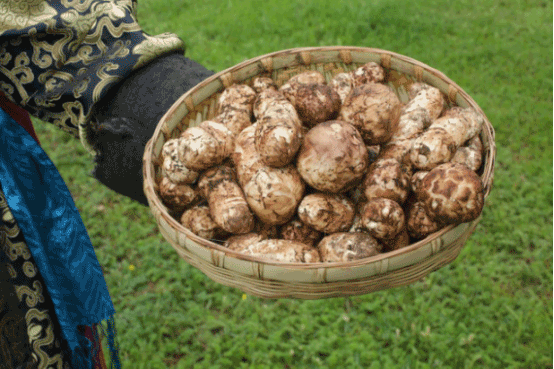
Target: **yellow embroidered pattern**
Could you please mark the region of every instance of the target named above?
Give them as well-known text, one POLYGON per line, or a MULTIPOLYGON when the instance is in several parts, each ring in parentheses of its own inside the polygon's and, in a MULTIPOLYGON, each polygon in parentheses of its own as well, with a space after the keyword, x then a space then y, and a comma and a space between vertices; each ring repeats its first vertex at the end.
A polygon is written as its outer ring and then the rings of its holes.
POLYGON ((0 92, 38 118, 51 123, 80 139, 89 152, 94 153, 88 138, 91 127, 90 115, 93 105, 103 97, 105 91, 137 68, 143 66, 158 56, 173 51, 184 50, 184 43, 174 34, 151 36, 144 33, 136 21, 136 2, 129 0, 104 1, 100 0, 26 0, 0 0, 0 92))

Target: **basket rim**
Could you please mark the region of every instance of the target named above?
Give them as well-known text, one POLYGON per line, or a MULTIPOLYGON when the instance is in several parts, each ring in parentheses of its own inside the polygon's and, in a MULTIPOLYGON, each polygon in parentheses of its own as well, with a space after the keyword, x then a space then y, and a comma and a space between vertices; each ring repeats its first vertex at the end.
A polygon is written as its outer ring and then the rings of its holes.
POLYGON ((472 222, 459 224, 452 224, 445 227, 421 240, 400 249, 366 258, 347 262, 290 263, 280 262, 243 254, 196 235, 183 226, 168 213, 165 206, 154 190, 155 175, 152 157, 154 142, 160 135, 164 135, 163 129, 163 123, 172 117, 180 106, 185 104, 190 112, 195 107, 192 96, 198 91, 218 81, 223 88, 242 81, 235 81, 235 73, 249 66, 256 64, 260 65, 260 72, 297 66, 317 63, 312 53, 317 52, 335 52, 342 61, 348 63, 354 63, 351 53, 374 54, 379 56, 383 67, 393 69, 392 65, 396 60, 413 65, 416 75, 419 68, 448 83, 450 89, 461 95, 468 103, 485 117, 485 124, 483 129, 487 126, 490 139, 490 155, 483 176, 486 180, 484 197, 487 198, 491 189, 495 155, 496 151, 494 129, 485 114, 476 102, 460 87, 443 73, 417 60, 407 56, 383 49, 354 46, 321 46, 319 47, 305 47, 286 49, 265 54, 246 60, 212 75, 182 95, 163 116, 158 123, 152 137, 147 143, 143 158, 143 171, 145 192, 149 205, 157 220, 160 216, 177 232, 206 248, 223 253, 227 257, 255 263, 293 269, 328 269, 360 266, 381 261, 397 256, 413 252, 459 227, 469 227, 474 228, 480 220, 482 215, 472 222), (292 56, 295 62, 280 68, 274 68, 274 58, 292 56))

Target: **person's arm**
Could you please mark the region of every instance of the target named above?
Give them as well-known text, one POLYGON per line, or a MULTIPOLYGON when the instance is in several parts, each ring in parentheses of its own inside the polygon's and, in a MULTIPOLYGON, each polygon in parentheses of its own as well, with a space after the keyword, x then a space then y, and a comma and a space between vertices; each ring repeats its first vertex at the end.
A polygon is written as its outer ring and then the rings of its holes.
POLYGON ((142 31, 136 20, 136 1, 106 1, 68 2, 60 0, 21 2, 0 0, 0 7, 5 10, 0 27, 0 90, 11 100, 37 118, 52 123, 78 138, 88 151, 95 156, 97 165, 93 175, 103 183, 123 194, 145 203, 144 195, 137 189, 143 177, 138 178, 135 169, 142 158, 142 145, 149 129, 153 132, 160 112, 185 91, 181 89, 171 95, 168 91, 179 84, 190 87, 212 73, 194 62, 195 71, 187 71, 192 62, 184 58, 184 44, 177 36, 170 34, 151 36, 142 31), (121 100, 141 101, 144 116, 134 119, 121 100), (160 68, 164 70, 181 70, 180 76, 171 86, 155 72, 160 68), (143 99, 135 99, 136 93, 133 86, 142 86, 143 99), (96 130, 95 119, 99 123, 100 131, 96 130), (149 82, 139 82, 143 78, 149 82), (129 84, 121 83, 129 79, 129 84))
POLYGON ((170 107, 180 96, 213 73, 194 61, 186 58, 178 53, 161 56, 148 65, 135 72, 116 86, 109 90, 107 94, 93 109, 93 117, 98 123, 97 130, 91 137, 97 154, 95 159, 96 165, 93 174, 99 181, 115 191, 147 205, 147 201, 143 191, 142 162, 145 145, 152 136, 157 124, 170 107))

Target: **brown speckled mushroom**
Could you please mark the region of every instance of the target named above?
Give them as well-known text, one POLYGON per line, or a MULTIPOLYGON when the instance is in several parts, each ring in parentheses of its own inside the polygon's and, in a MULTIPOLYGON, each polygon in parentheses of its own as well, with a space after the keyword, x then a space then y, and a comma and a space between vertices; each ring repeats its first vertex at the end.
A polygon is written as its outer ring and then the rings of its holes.
POLYGON ((374 238, 367 233, 359 232, 352 233, 348 232, 339 232, 327 236, 322 239, 317 246, 320 252, 322 262, 348 262, 353 260, 357 260, 373 256, 378 255, 382 249, 382 245, 374 238))
POLYGON ((357 87, 364 84, 371 83, 376 83, 383 82, 385 78, 385 73, 382 67, 378 64, 374 62, 368 62, 355 70, 351 72, 352 76, 353 87, 357 87))
POLYGON ((478 175, 465 165, 458 163, 446 163, 438 166, 430 171, 421 182, 418 188, 417 197, 423 204, 427 213, 436 221, 444 223, 457 224, 471 221, 479 217, 484 205, 484 194, 482 182, 478 175))
POLYGON ((225 165, 221 165, 209 169, 203 172, 198 181, 198 188, 203 195, 208 201, 211 217, 220 227, 230 233, 237 234, 243 234, 252 231, 255 220, 242 191, 240 187, 235 181, 235 175, 234 170, 231 166, 225 165))
POLYGON ((477 135, 481 131, 484 121, 484 117, 473 109, 471 108, 465 108, 463 109, 458 109, 447 111, 445 115, 433 121, 430 127, 437 127, 442 128, 448 132, 453 137, 456 147, 460 147, 466 142, 477 135))
POLYGON ((427 86, 429 87, 418 90, 402 109, 402 114, 406 114, 418 109, 422 108, 426 110, 430 119, 433 120, 437 119, 443 111, 446 104, 446 100, 440 90, 431 86, 427 86))
POLYGON ((369 145, 383 144, 389 141, 393 133, 396 129, 400 112, 401 102, 391 88, 385 85, 378 83, 368 83, 354 88, 343 103, 338 118, 351 124, 357 128, 360 132, 364 141, 369 145))
POLYGON ((479 135, 477 135, 471 139, 463 146, 458 149, 451 160, 451 162, 455 162, 467 165, 471 170, 476 171, 481 167, 483 159, 483 146, 479 135))
POLYGON ((274 167, 282 167, 292 162, 296 155, 302 143, 302 131, 298 122, 285 116, 281 116, 273 117, 265 116, 256 123, 255 143, 261 159, 266 165, 274 167))
POLYGON ((415 139, 413 140, 412 145, 408 154, 411 164, 416 168, 420 170, 430 170, 439 164, 448 162, 453 156, 457 148, 456 144, 452 136, 445 130, 441 128, 432 126, 415 139))
POLYGON ((274 167, 282 167, 290 163, 294 158, 301 144, 303 134, 301 121, 296 111, 291 103, 279 92, 270 87, 261 91, 258 95, 254 104, 255 114, 257 119, 256 123, 255 144, 257 149, 264 164, 274 167))
POLYGON ((442 228, 442 225, 438 222, 432 219, 427 213, 422 203, 421 202, 413 201, 407 209, 406 216, 406 228, 410 236, 416 239, 422 239, 430 234, 435 232, 442 228))
POLYGON ((198 236, 210 240, 221 240, 229 236, 229 234, 219 227, 211 217, 209 208, 205 205, 198 205, 187 210, 181 215, 180 221, 183 226, 198 236))
POLYGON ((227 110, 239 110, 251 115, 252 113, 252 105, 256 96, 255 91, 247 85, 243 84, 233 84, 225 89, 220 96, 218 100, 218 114, 219 114, 227 110))
POLYGON ((407 139, 387 143, 383 145, 379 154, 376 160, 394 159, 403 164, 406 169, 412 171, 413 167, 408 155, 413 144, 413 139, 407 139))
POLYGON ((334 119, 336 118, 341 106, 340 96, 330 86, 322 84, 313 84, 309 85, 300 85, 294 89, 294 106, 297 111, 300 118, 304 125, 308 127, 312 127, 319 123, 334 119))
POLYGON ((342 104, 345 100, 348 95, 351 91, 353 86, 352 73, 339 73, 333 77, 329 83, 329 85, 339 96, 342 104))
MULTIPOLYGON (((291 117, 295 117, 299 120, 298 116, 296 111, 290 102, 285 98, 283 94, 269 85, 268 88, 262 90, 258 93, 253 106, 253 113, 256 120, 262 119, 269 107, 273 110, 277 109, 281 110, 285 110, 291 117)), ((282 111, 278 113, 282 115, 282 111)))
POLYGON ((363 206, 360 211, 363 226, 367 229, 368 233, 379 240, 386 240, 394 238, 405 227, 405 215, 401 206, 395 201, 385 198, 374 198, 367 201, 363 206))
POLYGON ((288 166, 279 168, 274 168, 265 166, 260 168, 243 187, 247 202, 260 220, 268 224, 279 225, 286 223, 294 216, 296 208, 301 200, 304 193, 305 185, 293 164, 288 166))
POLYGON ((363 176, 367 167, 369 160, 366 147, 358 131, 351 125, 345 122, 336 120, 322 123, 311 129, 305 136, 297 158, 297 167, 300 174, 307 183, 318 190, 336 193, 348 190, 363 176))
POLYGON ((267 239, 264 235, 257 233, 249 233, 231 236, 224 242, 223 246, 224 246, 231 250, 236 250, 247 247, 260 241, 267 239))
POLYGON ((420 135, 431 123, 431 119, 427 110, 422 107, 416 107, 407 112, 402 110, 396 131, 392 135, 390 142, 393 142, 412 139, 420 135))
POLYGON ((294 215, 298 204, 303 197, 305 186, 295 166, 291 165, 280 168, 269 167, 263 163, 254 143, 257 123, 242 131, 236 139, 235 150, 232 157, 235 166, 239 184, 243 189, 247 201, 251 209, 258 217, 263 222, 273 225, 283 224, 289 221, 294 215))
POLYGON ((420 91, 431 88, 432 86, 426 83, 420 82, 416 82, 411 84, 410 84, 407 91, 408 93, 409 99, 413 99, 420 91))
POLYGON ((326 84, 325 78, 319 71, 307 71, 298 74, 290 78, 279 90, 292 104, 296 110, 302 122, 308 127, 312 127, 317 124, 328 120, 335 119, 340 108, 341 102, 340 97, 336 91, 326 84))
POLYGON ((201 171, 213 166, 221 163, 232 153, 234 146, 234 134, 228 129, 223 124, 211 121, 203 121, 199 126, 187 128, 180 136, 179 147, 179 159, 186 167, 196 171, 201 171))
POLYGON ((235 166, 238 182, 242 188, 253 176, 259 169, 265 166, 260 157, 255 144, 255 134, 257 126, 257 122, 251 126, 245 129, 236 137, 234 151, 231 156, 231 158, 235 166))
POLYGON ((280 232, 282 240, 283 239, 303 243, 310 246, 316 246, 317 242, 321 239, 322 235, 321 233, 305 224, 299 219, 294 219, 282 226, 280 232))
POLYGON ((379 159, 370 166, 364 179, 363 184, 364 194, 366 199, 379 198, 387 198, 401 204, 405 201, 410 190, 410 172, 404 165, 395 159, 379 159))
POLYGON ((276 239, 269 239, 250 244, 246 244, 241 247, 234 248, 235 250, 246 255, 254 256, 273 261, 291 263, 313 263, 320 262, 320 257, 317 248, 306 245, 302 243, 292 241, 276 239))
POLYGON ((171 211, 179 213, 198 201, 200 198, 198 191, 186 184, 177 184, 164 177, 159 184, 159 193, 162 200, 170 209, 171 211))
POLYGON ((313 193, 305 196, 298 206, 298 216, 303 223, 321 232, 327 233, 344 232, 349 230, 353 223, 355 212, 355 207, 353 203, 344 196, 336 194, 322 193, 313 193))
POLYGON ((320 85, 326 83, 325 77, 318 71, 309 70, 311 71, 302 72, 293 76, 285 83, 278 89, 294 104, 294 99, 295 95, 294 91, 298 86, 303 85, 311 85, 316 84, 320 85))
POLYGON ((260 93, 261 91, 269 89, 276 90, 278 89, 277 85, 274 80, 269 77, 265 77, 261 76, 263 77, 257 77, 253 80, 252 85, 252 87, 256 93, 260 93))
POLYGON ((244 129, 251 125, 251 115, 243 110, 239 110, 227 109, 212 119, 215 122, 220 123, 224 125, 236 136, 244 129))
POLYGON ((195 182, 198 177, 198 172, 189 169, 179 160, 178 149, 179 143, 179 139, 169 139, 164 145, 162 149, 162 175, 167 178, 172 182, 178 184, 191 184, 195 182))

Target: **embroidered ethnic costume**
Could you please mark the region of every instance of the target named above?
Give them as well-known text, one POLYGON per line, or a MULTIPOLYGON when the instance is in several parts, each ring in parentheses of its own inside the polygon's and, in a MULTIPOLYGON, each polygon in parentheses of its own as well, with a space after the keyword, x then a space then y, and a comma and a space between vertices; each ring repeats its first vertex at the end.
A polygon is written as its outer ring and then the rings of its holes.
POLYGON ((150 36, 142 31, 136 20, 136 2, 131 0, 108 1, 86 0, 0 0, 0 90, 3 95, 0 102, 0 368, 105 368, 98 332, 102 321, 107 321, 107 335, 112 365, 119 367, 112 306, 99 264, 70 195, 54 167, 40 147, 27 115, 20 107, 42 121, 49 122, 78 138, 88 151, 94 154, 94 125, 92 111, 109 89, 140 67, 165 54, 184 51, 184 45, 177 36, 170 34, 150 36))

